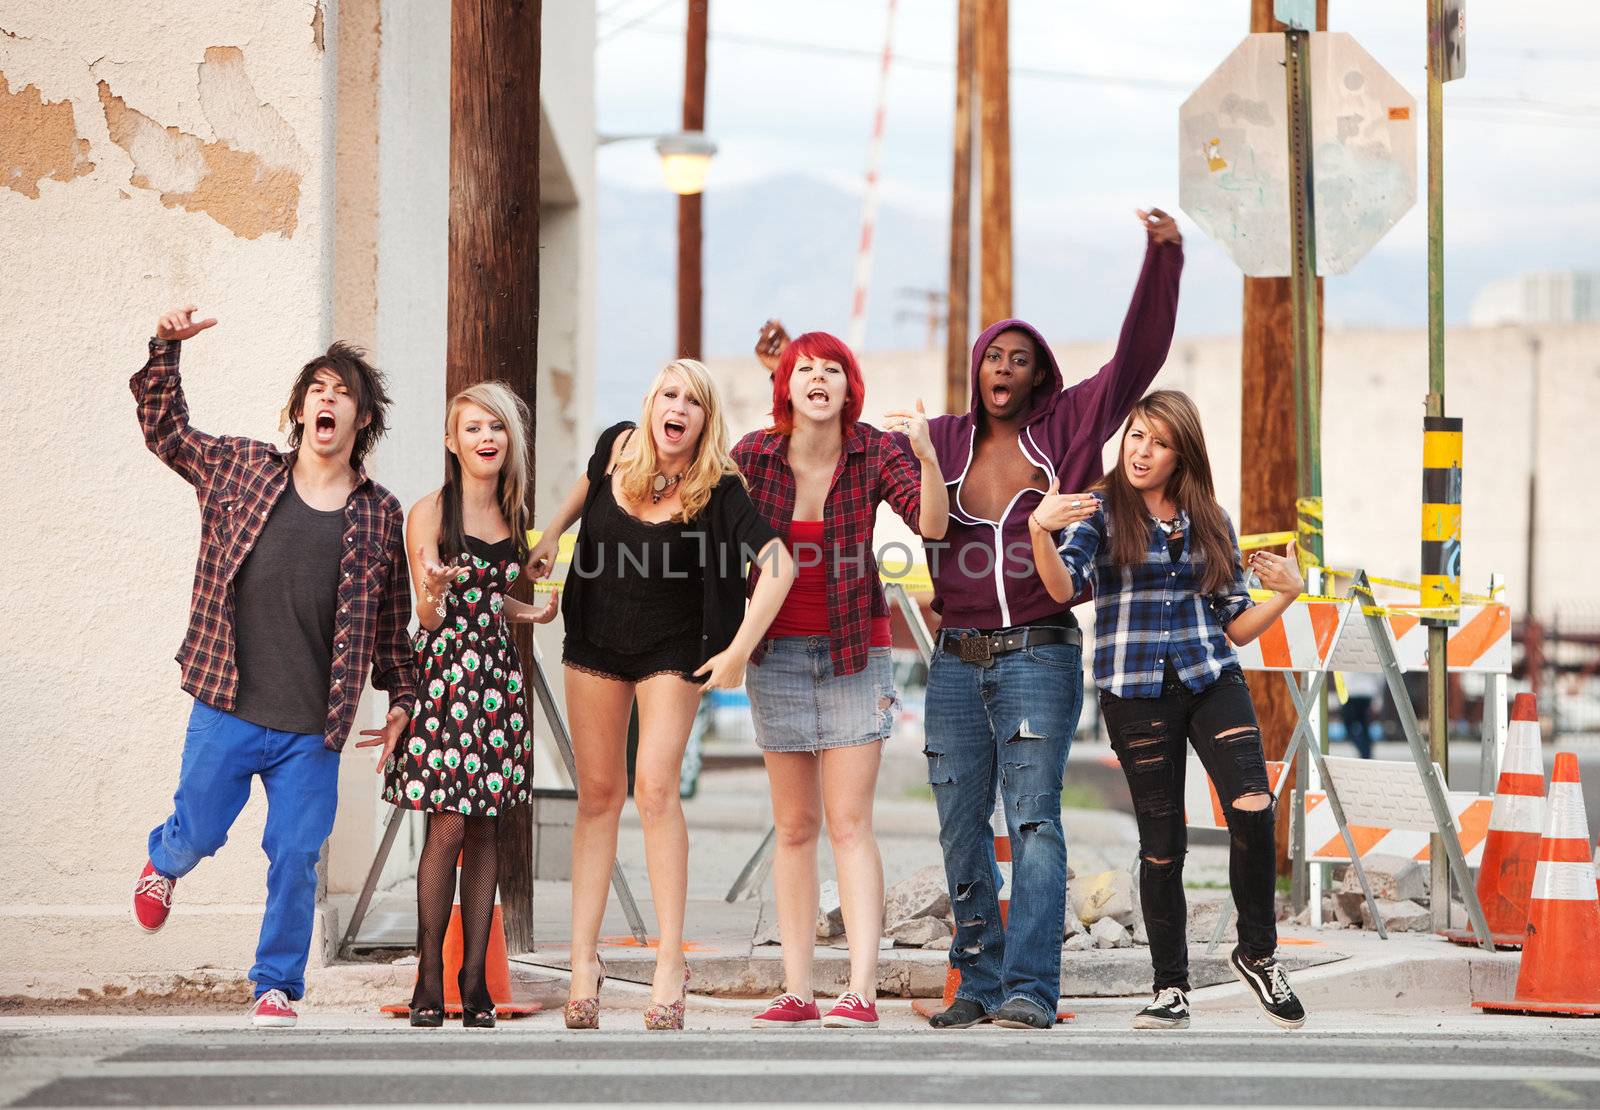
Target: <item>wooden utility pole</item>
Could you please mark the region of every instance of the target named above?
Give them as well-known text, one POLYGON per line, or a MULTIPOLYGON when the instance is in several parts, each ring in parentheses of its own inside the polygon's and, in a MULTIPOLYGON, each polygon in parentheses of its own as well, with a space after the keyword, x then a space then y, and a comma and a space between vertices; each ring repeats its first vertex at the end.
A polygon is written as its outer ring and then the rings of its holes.
MULTIPOLYGON (((1012 294, 1011 175, 1009 109, 1008 0, 985 0, 978 6, 975 23, 976 91, 979 107, 980 227, 980 321, 983 326, 1012 316, 1012 294)), ((963 389, 963 409, 968 399, 968 390, 963 389)))
MULTIPOLYGON (((677 357, 700 359, 702 343, 702 197, 698 193, 678 197, 678 246, 677 292, 678 296, 677 357)), ((685 70, 682 131, 699 133, 704 130, 709 0, 689 0, 685 38, 685 70)))
MULTIPOLYGON (((1241 471, 1241 533, 1254 533, 1294 530, 1297 519, 1297 484, 1296 413, 1294 399, 1293 301, 1290 278, 1244 278, 1242 357, 1242 459, 1268 460, 1269 465, 1245 465, 1241 471)), ((1252 671, 1247 676, 1268 759, 1282 759, 1297 720, 1293 703, 1279 674, 1252 671)), ((1272 18, 1273 0, 1251 0, 1251 33, 1283 32, 1285 25, 1272 18)), ((1286 871, 1290 805, 1280 805, 1277 830, 1281 871, 1286 871)), ((1327 29, 1327 0, 1317 0, 1317 29, 1327 29)), ((1321 333, 1323 281, 1316 279, 1318 337, 1321 333)))
POLYGON ((946 313, 946 399, 944 413, 952 414, 964 412, 970 401, 970 356, 969 352, 971 203, 974 61, 974 29, 976 0, 958 0, 957 46, 955 80, 956 91, 953 128, 953 160, 947 308, 946 313))
MULTIPOLYGON (((449 395, 479 381, 496 378, 509 384, 536 414, 536 356, 539 297, 538 237, 540 0, 451 0, 450 133, 446 390, 449 395)), ((532 806, 517 806, 501 819, 499 839, 499 885, 508 950, 519 953, 532 949, 532 806)), ((529 625, 515 625, 516 647, 526 661, 534 657, 529 625)), ((534 481, 529 481, 530 513, 534 481)))

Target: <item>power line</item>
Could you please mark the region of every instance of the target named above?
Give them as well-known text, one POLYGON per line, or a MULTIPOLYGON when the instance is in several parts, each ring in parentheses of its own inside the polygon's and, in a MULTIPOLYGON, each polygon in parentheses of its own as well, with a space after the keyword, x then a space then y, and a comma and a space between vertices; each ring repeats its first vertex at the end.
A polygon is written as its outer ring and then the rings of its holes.
MULTIPOLYGON (((596 41, 597 47, 607 41, 643 23, 679 0, 661 0, 661 2, 653 6, 641 14, 598 35, 596 41)), ((682 36, 682 27, 669 28, 644 27, 643 29, 652 31, 659 34, 665 33, 682 36)))
MULTIPOLYGON (((1570 105, 1521 97, 1487 98, 1452 98, 1452 116, 1456 116, 1455 104, 1467 109, 1461 118, 1493 121, 1504 117, 1484 116, 1483 111, 1517 113, 1525 122, 1536 125, 1590 129, 1600 126, 1600 106, 1570 105)), ((1190 92, 1200 81, 1177 81, 1025 66, 1011 66, 1013 75, 1044 80, 1168 92, 1190 92)), ((880 52, 868 49, 720 31, 711 35, 712 42, 859 60, 877 64, 881 58, 880 52)), ((896 54, 896 64, 915 69, 950 73, 955 62, 896 54)), ((681 35, 681 28, 642 25, 637 29, 657 35, 681 35)), ((648 15, 608 33, 606 37, 644 22, 648 15)))

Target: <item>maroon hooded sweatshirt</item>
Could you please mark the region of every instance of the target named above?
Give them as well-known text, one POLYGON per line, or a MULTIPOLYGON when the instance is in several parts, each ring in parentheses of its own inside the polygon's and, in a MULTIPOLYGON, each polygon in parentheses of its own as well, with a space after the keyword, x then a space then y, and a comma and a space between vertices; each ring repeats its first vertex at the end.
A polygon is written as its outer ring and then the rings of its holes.
POLYGON ((987 327, 974 345, 971 360, 971 399, 968 413, 931 418, 929 432, 950 492, 950 521, 944 540, 925 544, 935 591, 933 606, 945 627, 992 629, 1038 622, 1058 616, 1082 598, 1066 604, 1052 600, 1033 568, 1028 519, 1043 493, 1030 487, 1016 492, 999 521, 984 519, 963 509, 960 488, 972 461, 977 419, 982 410, 978 376, 983 354, 996 334, 1015 329, 1032 336, 1046 374, 1033 393, 1033 409, 1017 439, 1024 455, 1059 483, 1061 492, 1081 492, 1103 475, 1102 450, 1165 362, 1173 334, 1183 260, 1182 245, 1150 243, 1113 358, 1093 376, 1066 389, 1054 355, 1040 333, 1026 322, 1010 318, 987 327))

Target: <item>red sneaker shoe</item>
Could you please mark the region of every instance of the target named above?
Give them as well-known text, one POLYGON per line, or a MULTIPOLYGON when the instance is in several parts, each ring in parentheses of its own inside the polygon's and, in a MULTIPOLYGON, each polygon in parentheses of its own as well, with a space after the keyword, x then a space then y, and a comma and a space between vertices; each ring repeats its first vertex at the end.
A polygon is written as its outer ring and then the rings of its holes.
POLYGON ((817 1025, 820 1020, 820 1012, 814 1001, 806 1002, 793 994, 785 993, 774 999, 767 1010, 752 1019, 752 1026, 756 1028, 797 1028, 817 1025))
POLYGON ((873 1028, 878 1027, 879 1019, 874 1003, 870 1003, 854 992, 847 992, 838 998, 834 1006, 822 1019, 822 1026, 832 1028, 850 1028, 854 1027, 873 1028))
POLYGON ((162 928, 170 913, 172 896, 176 881, 157 872, 148 860, 137 880, 133 894, 132 910, 135 921, 146 933, 155 933, 162 928))
POLYGON ((258 1027, 293 1027, 297 1022, 297 1015, 285 993, 277 988, 264 993, 257 999, 252 1012, 252 1024, 258 1027))

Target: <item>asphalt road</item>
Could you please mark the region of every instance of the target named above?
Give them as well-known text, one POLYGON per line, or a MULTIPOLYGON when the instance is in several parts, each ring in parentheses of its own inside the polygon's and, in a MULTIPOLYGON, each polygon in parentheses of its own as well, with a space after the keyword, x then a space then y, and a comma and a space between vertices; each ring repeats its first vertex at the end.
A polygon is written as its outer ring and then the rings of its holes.
POLYGON ((125 1024, 100 1029, 33 1023, 23 1031, 0 1030, 0 1101, 13 1106, 668 1104, 1002 1105, 1015 1104, 1238 1106, 1570 1107, 1600 1105, 1600 1039, 1593 1024, 1484 1019, 1391 1021, 1286 1035, 1251 1017, 1218 1031, 1134 1034, 1119 1013, 1114 1021, 1035 1034, 988 1029, 941 1035, 904 1024, 896 1032, 854 1033, 816 1030, 779 1034, 730 1029, 670 1035, 617 1031, 570 1035, 546 1024, 506 1025, 492 1032, 382 1028, 255 1032, 233 1024, 125 1024))

